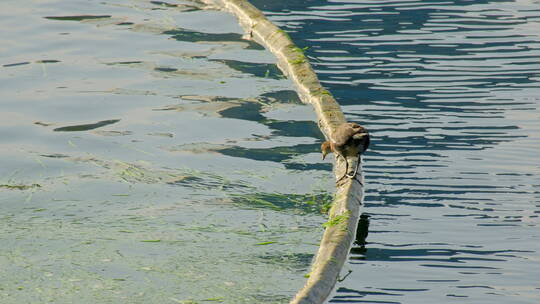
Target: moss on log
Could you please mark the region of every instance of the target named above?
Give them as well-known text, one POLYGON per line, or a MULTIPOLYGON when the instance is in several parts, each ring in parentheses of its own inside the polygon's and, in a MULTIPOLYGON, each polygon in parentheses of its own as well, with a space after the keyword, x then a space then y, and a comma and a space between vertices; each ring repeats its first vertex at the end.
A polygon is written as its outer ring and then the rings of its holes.
MULTIPOLYGON (((344 263, 347 259, 351 244, 355 237, 358 219, 363 198, 362 168, 354 178, 343 178, 347 167, 354 168, 359 160, 356 155, 349 155, 346 160, 350 164, 347 166, 344 159, 335 157, 336 194, 319 248, 311 269, 307 282, 290 303, 295 304, 310 304, 323 303, 331 293, 334 287, 344 263)), ((260 43, 277 57, 278 67, 294 82, 301 100, 312 105, 318 117, 318 125, 326 138, 332 138, 336 127, 346 121, 339 105, 330 93, 322 87, 308 60, 301 49, 296 46, 287 33, 280 29, 267 19, 262 12, 245 0, 204 0, 207 4, 214 5, 235 15, 246 32, 246 37, 260 43)))

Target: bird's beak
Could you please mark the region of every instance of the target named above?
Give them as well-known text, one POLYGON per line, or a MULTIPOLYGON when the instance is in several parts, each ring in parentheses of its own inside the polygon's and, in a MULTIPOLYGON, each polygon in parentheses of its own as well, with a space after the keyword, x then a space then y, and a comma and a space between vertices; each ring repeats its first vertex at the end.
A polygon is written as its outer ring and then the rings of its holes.
POLYGON ((330 143, 328 141, 321 143, 322 160, 324 160, 326 156, 330 151, 330 143))
POLYGON ((363 133, 358 133, 352 136, 354 137, 352 138, 359 139, 369 135, 369 133, 365 132, 361 132, 363 133))

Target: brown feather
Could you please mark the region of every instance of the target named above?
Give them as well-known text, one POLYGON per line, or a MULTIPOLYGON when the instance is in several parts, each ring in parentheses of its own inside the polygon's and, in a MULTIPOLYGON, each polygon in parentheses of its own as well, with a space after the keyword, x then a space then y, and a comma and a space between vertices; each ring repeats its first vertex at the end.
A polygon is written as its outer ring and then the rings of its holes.
POLYGON ((347 148, 347 146, 358 146, 362 145, 360 153, 362 153, 368 148, 370 140, 368 131, 363 127, 355 123, 348 122, 340 125, 336 128, 331 141, 324 142, 321 146, 321 150, 323 154, 323 159, 329 152, 333 152, 342 156, 345 157, 345 151, 347 148))

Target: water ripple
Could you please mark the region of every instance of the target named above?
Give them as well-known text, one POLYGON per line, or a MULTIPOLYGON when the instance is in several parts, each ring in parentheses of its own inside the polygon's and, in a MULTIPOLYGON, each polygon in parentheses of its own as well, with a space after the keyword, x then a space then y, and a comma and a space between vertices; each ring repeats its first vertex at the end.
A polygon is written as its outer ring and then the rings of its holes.
POLYGON ((538 31, 540 8, 535 1, 414 1, 384 0, 380 1, 331 0, 323 1, 253 2, 290 33, 300 47, 310 47, 306 51, 323 83, 337 98, 349 119, 365 124, 371 131, 373 144, 364 161, 367 185, 365 204, 371 216, 371 231, 367 244, 354 248, 349 267, 354 271, 339 286, 332 303, 416 303, 425 302, 450 303, 455 298, 468 298, 475 302, 495 302, 532 303, 537 286, 530 283, 538 269, 533 257, 540 249, 536 244, 540 234, 534 229, 540 224, 538 187, 540 172, 536 155, 540 145, 539 101, 540 85, 540 35, 538 31))

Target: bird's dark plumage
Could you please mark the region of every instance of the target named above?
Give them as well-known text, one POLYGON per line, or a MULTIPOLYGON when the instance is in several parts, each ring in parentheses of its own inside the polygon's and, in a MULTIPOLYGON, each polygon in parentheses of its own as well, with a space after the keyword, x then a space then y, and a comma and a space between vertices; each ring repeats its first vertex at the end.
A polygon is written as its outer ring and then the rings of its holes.
MULTIPOLYGON (((330 141, 326 141, 322 143, 321 148, 324 159, 328 153, 332 152, 346 159, 346 156, 356 152, 359 155, 366 151, 370 143, 370 139, 368 131, 363 127, 358 124, 350 122, 341 124, 337 127, 330 141)), ((349 175, 348 169, 346 169, 347 174, 349 175)), ((353 174, 354 176, 356 173, 356 169, 353 174)))
POLYGON ((323 154, 323 158, 330 152, 334 152, 344 157, 345 157, 345 150, 350 146, 354 147, 355 146, 361 148, 359 153, 363 153, 368 148, 370 141, 369 134, 367 130, 363 127, 355 123, 347 122, 349 123, 344 123, 338 126, 333 134, 333 138, 329 141, 324 142, 321 146, 323 154))

